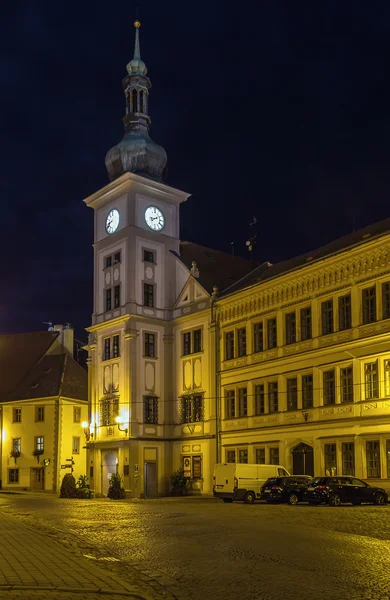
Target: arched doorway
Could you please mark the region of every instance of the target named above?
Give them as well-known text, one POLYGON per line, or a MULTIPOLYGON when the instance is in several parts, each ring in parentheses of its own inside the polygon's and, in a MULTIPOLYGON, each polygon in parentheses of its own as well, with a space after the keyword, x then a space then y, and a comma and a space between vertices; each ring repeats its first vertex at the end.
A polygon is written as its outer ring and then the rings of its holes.
POLYGON ((105 452, 105 455, 103 456, 102 465, 102 493, 107 496, 109 485, 109 481, 112 475, 113 474, 117 473, 117 456, 115 451, 105 452))
POLYGON ((296 447, 292 449, 293 465, 293 474, 298 475, 307 475, 314 476, 314 453, 312 447, 304 443, 299 443, 296 447))

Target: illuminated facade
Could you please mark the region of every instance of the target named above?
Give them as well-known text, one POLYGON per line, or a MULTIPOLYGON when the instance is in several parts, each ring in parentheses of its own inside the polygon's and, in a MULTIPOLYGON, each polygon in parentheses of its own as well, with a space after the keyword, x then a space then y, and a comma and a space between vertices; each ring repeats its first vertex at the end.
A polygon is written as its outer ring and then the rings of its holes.
POLYGON ((87 373, 73 358, 73 329, 55 325, 56 331, 0 336, 0 362, 2 374, 0 389, 1 441, 1 485, 2 489, 59 492, 63 476, 73 468, 75 478, 85 474, 86 457, 85 440, 82 422, 88 420, 87 385, 87 373))
POLYGON ((304 256, 272 266, 268 264, 260 266, 248 277, 230 288, 217 302, 221 345, 221 461, 283 464, 290 472, 320 475, 335 474, 352 475, 369 480, 390 479, 390 219, 345 237, 304 256))

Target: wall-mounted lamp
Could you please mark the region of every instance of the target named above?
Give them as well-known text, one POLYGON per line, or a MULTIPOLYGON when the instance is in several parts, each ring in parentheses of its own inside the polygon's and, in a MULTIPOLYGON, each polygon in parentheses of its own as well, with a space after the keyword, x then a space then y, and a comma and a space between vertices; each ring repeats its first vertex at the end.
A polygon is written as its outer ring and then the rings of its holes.
POLYGON ((118 416, 117 416, 115 420, 117 424, 119 431, 124 432, 125 432, 126 436, 128 432, 128 428, 121 428, 121 426, 123 423, 122 418, 118 416))
POLYGON ((83 428, 86 440, 86 442, 90 441, 90 440, 93 436, 90 431, 89 423, 85 421, 84 420, 81 424, 81 425, 83 428))

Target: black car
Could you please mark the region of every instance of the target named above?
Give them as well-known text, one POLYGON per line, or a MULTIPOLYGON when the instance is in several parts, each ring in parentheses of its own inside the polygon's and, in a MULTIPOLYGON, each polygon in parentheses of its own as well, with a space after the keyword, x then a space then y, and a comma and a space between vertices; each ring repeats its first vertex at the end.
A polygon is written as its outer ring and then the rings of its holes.
POLYGON ((295 505, 303 499, 303 494, 312 477, 303 475, 297 475, 295 476, 273 477, 268 479, 261 488, 261 498, 266 500, 269 503, 279 503, 286 502, 291 505, 295 505))
POLYGON ((335 476, 333 477, 321 477, 313 478, 307 487, 304 494, 304 499, 310 504, 314 504, 327 503, 332 506, 338 506, 342 503, 351 503, 358 506, 362 503, 371 503, 379 505, 387 504, 388 500, 388 496, 384 488, 372 487, 368 484, 354 477, 335 476))

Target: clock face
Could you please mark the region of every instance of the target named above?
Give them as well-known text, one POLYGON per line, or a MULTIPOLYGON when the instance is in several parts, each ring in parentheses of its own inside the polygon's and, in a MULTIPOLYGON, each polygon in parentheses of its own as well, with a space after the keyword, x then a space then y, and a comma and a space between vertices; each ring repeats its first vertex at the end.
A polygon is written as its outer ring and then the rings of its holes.
POLYGON ((106 220, 106 229, 107 233, 111 234, 115 232, 118 228, 120 219, 119 211, 116 209, 112 209, 108 214, 106 220))
POLYGON ((153 206, 151 206, 146 209, 145 214, 145 221, 149 228, 155 231, 159 231, 162 230, 165 224, 165 218, 161 210, 153 206))

